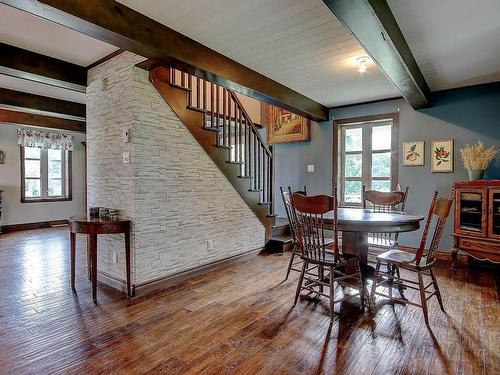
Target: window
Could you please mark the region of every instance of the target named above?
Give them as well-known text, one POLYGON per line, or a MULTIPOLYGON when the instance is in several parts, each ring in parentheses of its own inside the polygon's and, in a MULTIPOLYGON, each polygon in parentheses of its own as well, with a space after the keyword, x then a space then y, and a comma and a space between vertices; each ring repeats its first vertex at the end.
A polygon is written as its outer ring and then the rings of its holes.
POLYGON ((21 152, 21 202, 25 203, 30 202, 71 200, 71 152, 62 150, 20 146, 21 152))
POLYGON ((389 115, 366 118, 337 121, 337 142, 338 146, 337 155, 339 173, 337 174, 340 199, 342 205, 360 205, 362 197, 362 185, 371 190, 388 191, 395 190, 397 183, 397 149, 398 145, 397 132, 397 116, 389 115))

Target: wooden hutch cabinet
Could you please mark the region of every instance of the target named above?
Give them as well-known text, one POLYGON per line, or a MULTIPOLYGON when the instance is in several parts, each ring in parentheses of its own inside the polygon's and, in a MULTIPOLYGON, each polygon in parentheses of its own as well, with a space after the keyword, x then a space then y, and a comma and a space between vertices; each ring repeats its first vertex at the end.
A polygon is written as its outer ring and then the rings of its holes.
POLYGON ((481 260, 488 260, 496 263, 500 263, 500 180, 478 180, 480 181, 460 182, 455 184, 455 203, 454 226, 452 258, 454 267, 456 264, 458 251, 463 251, 475 258, 481 260))

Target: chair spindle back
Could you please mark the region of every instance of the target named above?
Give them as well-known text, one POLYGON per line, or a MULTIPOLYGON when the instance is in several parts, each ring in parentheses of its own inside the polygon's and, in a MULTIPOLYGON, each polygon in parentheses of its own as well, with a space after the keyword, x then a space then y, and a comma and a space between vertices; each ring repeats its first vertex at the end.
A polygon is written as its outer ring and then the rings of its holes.
POLYGON ((315 261, 325 261, 326 255, 325 231, 333 230, 334 241, 333 246, 334 256, 339 257, 338 240, 338 228, 337 207, 336 190, 334 196, 325 195, 307 196, 295 192, 292 196, 292 202, 294 213, 295 227, 297 231, 297 236, 299 247, 302 257, 315 261), (325 214, 333 211, 333 227, 325 223, 325 214))
POLYGON ((426 264, 430 264, 434 262, 444 228, 452 206, 454 198, 454 190, 453 188, 448 198, 438 198, 438 191, 435 191, 433 197, 424 229, 419 247, 416 254, 415 261, 418 266, 421 259, 426 254, 426 264), (435 216, 437 218, 433 234, 429 248, 426 253, 425 248, 432 220, 435 216))
MULTIPOLYGON (((294 216, 295 214, 293 210, 292 199, 292 191, 289 185, 286 191, 281 185, 280 189, 287 217, 289 224, 290 230, 292 237, 294 243, 297 243, 297 237, 295 225, 294 220, 294 216)), ((307 191, 305 185, 303 191, 296 191, 297 194, 307 195, 307 191)))

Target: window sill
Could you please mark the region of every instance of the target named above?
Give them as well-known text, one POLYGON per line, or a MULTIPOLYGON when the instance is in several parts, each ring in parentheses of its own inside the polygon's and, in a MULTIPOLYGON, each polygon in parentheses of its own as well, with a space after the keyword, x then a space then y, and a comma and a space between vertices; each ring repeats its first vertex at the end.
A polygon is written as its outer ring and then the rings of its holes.
POLYGON ((21 203, 38 203, 55 202, 72 201, 72 197, 63 197, 61 198, 45 198, 25 199, 21 199, 21 203))

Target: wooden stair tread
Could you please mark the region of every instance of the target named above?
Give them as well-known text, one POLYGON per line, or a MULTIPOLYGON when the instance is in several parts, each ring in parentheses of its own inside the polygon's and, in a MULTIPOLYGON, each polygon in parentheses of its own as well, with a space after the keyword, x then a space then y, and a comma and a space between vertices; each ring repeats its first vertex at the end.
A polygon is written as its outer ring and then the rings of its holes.
POLYGON ((284 243, 288 243, 293 241, 293 236, 292 238, 291 234, 281 234, 283 235, 273 236, 271 239, 271 240, 284 243))

